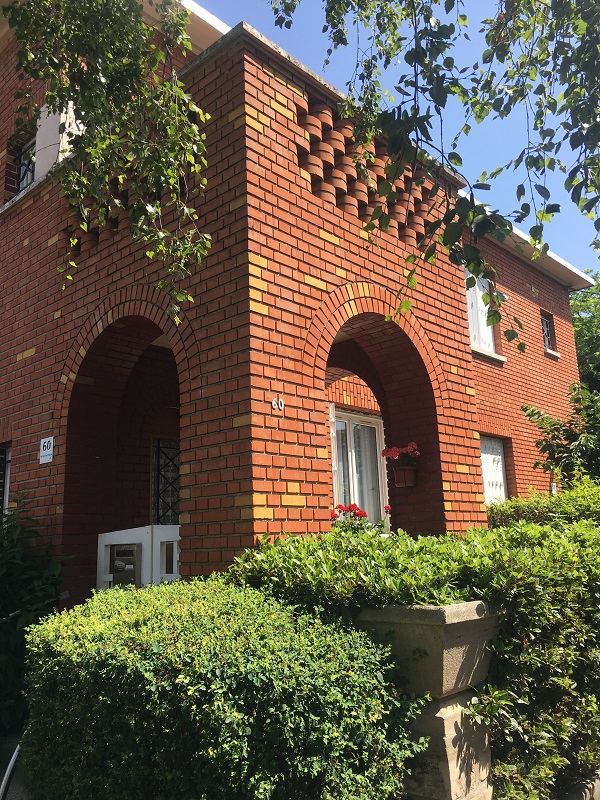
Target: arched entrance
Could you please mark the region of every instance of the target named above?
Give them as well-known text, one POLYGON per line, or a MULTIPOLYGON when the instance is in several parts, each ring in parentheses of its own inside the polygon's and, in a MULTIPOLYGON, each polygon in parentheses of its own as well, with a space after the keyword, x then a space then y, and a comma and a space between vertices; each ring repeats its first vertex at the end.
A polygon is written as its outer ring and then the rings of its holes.
POLYGON ((332 446, 334 500, 347 504, 348 499, 364 508, 374 522, 384 516, 383 507, 390 499, 392 528, 400 527, 412 533, 434 533, 446 530, 438 426, 435 398, 429 374, 416 347, 398 325, 375 313, 362 313, 347 320, 338 331, 329 350, 325 383, 329 403, 332 446), (420 453, 414 486, 396 486, 392 466, 381 455, 382 446, 405 447, 410 442, 416 442, 420 453))
MULTIPOLYGON (((67 427, 62 549, 67 557, 65 583, 73 600, 78 601, 88 595, 96 583, 97 538, 99 534, 155 524, 176 524, 178 516, 179 408, 179 383, 176 363, 169 341, 154 322, 139 316, 130 316, 108 325, 90 346, 74 379, 69 405, 67 427)), ((124 572, 135 570, 124 555, 117 564, 124 572)))

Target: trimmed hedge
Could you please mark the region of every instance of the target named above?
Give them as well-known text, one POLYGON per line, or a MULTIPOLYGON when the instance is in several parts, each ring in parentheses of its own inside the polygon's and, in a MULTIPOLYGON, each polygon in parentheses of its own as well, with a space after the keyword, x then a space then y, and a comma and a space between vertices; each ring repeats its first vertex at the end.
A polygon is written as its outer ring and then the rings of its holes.
POLYGON ((50 611, 56 600, 60 582, 61 564, 51 560, 48 549, 41 541, 32 521, 27 517, 26 509, 22 503, 17 510, 4 515, 0 511, 0 734, 10 733, 22 730, 26 715, 26 707, 24 695, 25 628, 50 611))
POLYGON ((424 744, 412 741, 405 727, 421 703, 401 697, 391 680, 387 651, 375 645, 363 634, 299 614, 257 591, 226 585, 220 577, 204 582, 174 583, 140 589, 116 589, 97 594, 83 606, 50 617, 28 631, 30 720, 22 751, 33 800, 146 800, 378 800, 400 797, 407 762, 424 744))
POLYGON ((592 520, 600 524, 600 484, 588 478, 581 478, 573 489, 563 491, 555 495, 550 495, 533 492, 526 498, 514 498, 490 504, 488 508, 488 521, 491 528, 496 528, 520 521, 528 521, 543 524, 551 523, 555 521, 574 522, 581 520, 592 520))
POLYGON ((489 723, 492 733, 493 776, 496 800, 549 800, 575 780, 600 766, 600 531, 593 522, 555 523, 552 527, 520 522, 494 531, 474 530, 464 535, 413 538, 402 532, 386 538, 346 523, 319 537, 280 539, 243 554, 231 570, 230 579, 241 584, 264 587, 281 599, 335 612, 343 606, 378 605, 393 603, 442 604, 479 598, 504 611, 487 684, 478 688, 472 711, 475 717, 489 723))

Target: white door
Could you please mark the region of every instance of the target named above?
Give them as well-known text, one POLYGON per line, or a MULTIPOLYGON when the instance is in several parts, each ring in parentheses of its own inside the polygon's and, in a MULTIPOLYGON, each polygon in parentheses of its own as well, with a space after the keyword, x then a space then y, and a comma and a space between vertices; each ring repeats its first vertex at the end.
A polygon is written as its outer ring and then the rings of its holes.
POLYGON ((482 436, 480 441, 481 449, 482 468, 484 484, 484 496, 486 504, 507 498, 505 459, 503 443, 502 439, 482 436))

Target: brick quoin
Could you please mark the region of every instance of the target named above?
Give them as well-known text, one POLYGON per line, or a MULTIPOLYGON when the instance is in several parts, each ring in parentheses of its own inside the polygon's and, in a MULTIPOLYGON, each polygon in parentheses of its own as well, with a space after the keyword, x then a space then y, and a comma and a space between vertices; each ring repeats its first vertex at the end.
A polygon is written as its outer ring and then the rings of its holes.
MULTIPOLYGON (((15 197, 15 155, 10 143, 16 110, 15 45, 9 32, 0 37, 0 239, 0 261, 5 290, 0 301, 0 443, 12 443, 11 493, 24 492, 44 534, 69 560, 64 584, 73 603, 86 597, 95 584, 97 534, 150 524, 153 440, 180 439, 180 574, 185 577, 223 569, 259 535, 327 531, 334 501, 329 406, 382 419, 386 446, 417 442, 422 453, 415 487, 397 487, 386 471, 392 523, 414 533, 460 531, 486 522, 479 436, 503 439, 510 495, 549 489, 547 476, 533 470, 535 431, 520 409, 527 402, 558 416, 568 415, 567 388, 578 378, 568 296, 570 270, 557 271, 543 259, 533 263, 510 247, 486 243, 487 258, 498 270, 497 287, 509 296, 503 312, 524 321, 527 350, 523 355, 497 335, 495 357, 471 350, 463 271, 441 254, 434 265, 419 265, 417 287, 403 292, 414 303, 410 313, 396 316, 397 294, 407 278, 406 256, 419 253, 417 242, 427 220, 437 213, 424 187, 408 179, 398 189, 402 202, 389 207, 392 225, 369 242, 363 227, 376 201, 357 173, 351 154, 351 126, 336 117, 338 94, 257 33, 241 24, 189 62, 182 73, 189 92, 210 117, 205 126, 208 153, 207 188, 198 204, 201 226, 212 236, 212 249, 185 287, 196 299, 184 309, 179 327, 166 315, 168 299, 155 288, 159 270, 131 240, 126 224, 81 236, 79 267, 63 292, 56 270, 66 257, 69 231, 76 224, 50 175, 15 197), (558 357, 543 350, 540 311, 553 314, 558 357), (45 436, 55 436, 54 462, 39 465, 39 442, 45 436)), ((375 144, 371 180, 380 181, 385 157, 381 142, 375 144)))

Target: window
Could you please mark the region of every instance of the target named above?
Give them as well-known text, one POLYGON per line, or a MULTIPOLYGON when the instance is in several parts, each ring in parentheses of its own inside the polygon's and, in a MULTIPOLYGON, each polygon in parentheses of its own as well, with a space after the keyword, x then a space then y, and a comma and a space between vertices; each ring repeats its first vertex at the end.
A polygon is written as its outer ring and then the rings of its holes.
POLYGON ((0 447, 0 500, 1 504, 0 509, 0 513, 5 513, 8 509, 10 472, 11 458, 11 449, 10 444, 2 444, 0 447))
POLYGON ((17 162, 17 192, 21 192, 33 183, 35 178, 35 139, 33 139, 21 149, 18 155, 17 162))
POLYGON ((350 505, 354 503, 367 512, 370 522, 376 522, 382 519, 384 514, 383 508, 387 501, 385 481, 385 462, 381 455, 383 447, 383 425, 381 419, 338 411, 332 403, 330 409, 334 494, 334 504, 350 505))
POLYGON ((543 311, 541 313, 541 321, 543 341, 544 347, 546 351, 556 352, 556 342, 553 315, 547 312, 543 311))
POLYGON ((152 510, 152 523, 161 525, 170 524, 178 525, 179 517, 179 440, 155 439, 154 444, 153 473, 152 510))
POLYGON ((482 436, 480 440, 485 503, 488 504, 495 501, 502 500, 507 498, 505 458, 503 441, 501 439, 482 436))
MULTIPOLYGON (((471 345, 473 349, 486 351, 492 353, 496 352, 493 327, 487 325, 487 316, 489 305, 484 302, 483 296, 490 293, 490 284, 488 280, 483 278, 478 278, 474 286, 466 290, 471 345)), ((470 273, 465 269, 465 279, 471 277, 470 273)))

